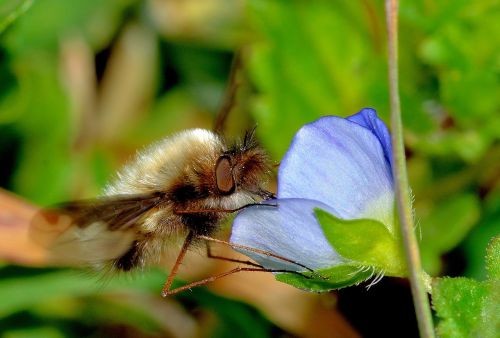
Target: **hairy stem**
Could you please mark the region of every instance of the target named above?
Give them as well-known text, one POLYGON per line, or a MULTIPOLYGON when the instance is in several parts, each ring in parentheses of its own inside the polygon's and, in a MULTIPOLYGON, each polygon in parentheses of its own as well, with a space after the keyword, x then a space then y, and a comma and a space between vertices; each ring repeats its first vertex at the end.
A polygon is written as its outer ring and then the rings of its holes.
POLYGON ((410 191, 408 181, 404 148, 403 132, 400 103, 398 84, 398 0, 385 0, 388 37, 388 49, 389 55, 388 59, 391 118, 393 151, 393 157, 394 161, 393 172, 395 180, 396 197, 399 214, 401 229, 401 234, 403 239, 413 298, 421 337, 435 337, 430 306, 426 290, 424 278, 416 236, 414 230, 410 191))

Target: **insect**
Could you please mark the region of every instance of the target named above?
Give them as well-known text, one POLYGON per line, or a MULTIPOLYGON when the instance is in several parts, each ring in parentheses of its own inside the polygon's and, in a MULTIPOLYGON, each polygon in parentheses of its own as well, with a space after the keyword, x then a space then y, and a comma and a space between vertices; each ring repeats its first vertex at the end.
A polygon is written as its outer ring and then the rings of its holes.
POLYGON ((49 248, 54 261, 89 265, 99 270, 128 271, 156 263, 166 250, 170 250, 176 240, 185 238, 180 252, 162 291, 163 297, 202 284, 238 271, 270 271, 255 263, 226 258, 231 261, 243 263, 248 267, 239 267, 220 275, 212 277, 172 290, 171 285, 186 252, 194 243, 206 241, 207 253, 211 258, 208 242, 212 241, 263 254, 294 263, 290 260, 265 252, 216 239, 212 237, 221 222, 228 215, 256 202, 275 197, 272 193, 264 189, 263 185, 271 171, 268 156, 255 140, 254 131, 248 132, 241 142, 228 146, 219 134, 203 129, 191 129, 176 134, 153 144, 137 154, 133 160, 118 172, 116 179, 106 187, 103 197, 92 200, 65 203, 56 208, 44 210, 35 217, 31 229, 32 237, 49 248))

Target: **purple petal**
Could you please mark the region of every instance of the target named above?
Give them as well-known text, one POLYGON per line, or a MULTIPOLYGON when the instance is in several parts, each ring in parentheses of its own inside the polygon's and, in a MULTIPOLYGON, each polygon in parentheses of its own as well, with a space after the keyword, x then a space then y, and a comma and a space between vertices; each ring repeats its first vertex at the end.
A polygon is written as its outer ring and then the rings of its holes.
MULTIPOLYGON (((332 248, 327 241, 319 224, 316 219, 313 209, 319 208, 335 214, 335 210, 317 201, 301 199, 280 199, 272 201, 267 201, 261 205, 247 208, 240 212, 235 219, 232 227, 231 242, 266 251, 297 262, 314 270, 334 266, 344 261, 332 248)), ((305 271, 305 269, 297 265, 275 258, 245 250, 238 250, 265 267, 271 269, 284 269, 292 271, 305 271)))
POLYGON ((370 130, 379 140, 383 148, 385 157, 391 167, 392 167, 392 149, 391 136, 389 132, 387 127, 383 121, 378 118, 376 111, 372 108, 364 108, 359 112, 347 118, 347 120, 358 123, 360 125, 370 130))
MULTIPOLYGON (((385 149, 375 132, 361 124, 370 125, 365 122, 372 121, 374 125, 379 126, 376 120, 363 118, 369 116, 370 112, 365 110, 352 117, 355 121, 333 116, 324 117, 301 128, 295 136, 289 149, 281 163, 278 178, 278 198, 301 198, 320 201, 336 210, 335 216, 346 219, 369 218, 379 220, 390 228, 393 223, 393 212, 394 202, 392 173, 390 163, 386 160, 385 149)), ((377 127, 383 137, 385 129, 377 127)))

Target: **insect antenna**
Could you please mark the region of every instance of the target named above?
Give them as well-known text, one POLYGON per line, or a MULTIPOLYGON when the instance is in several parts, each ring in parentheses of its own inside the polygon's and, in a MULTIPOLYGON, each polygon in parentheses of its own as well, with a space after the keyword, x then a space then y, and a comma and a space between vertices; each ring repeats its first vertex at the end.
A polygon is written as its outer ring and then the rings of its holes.
POLYGON ((257 126, 255 126, 251 129, 246 131, 244 137, 244 138, 240 146, 240 150, 244 152, 245 151, 252 149, 258 146, 258 143, 256 139, 256 132, 257 126))

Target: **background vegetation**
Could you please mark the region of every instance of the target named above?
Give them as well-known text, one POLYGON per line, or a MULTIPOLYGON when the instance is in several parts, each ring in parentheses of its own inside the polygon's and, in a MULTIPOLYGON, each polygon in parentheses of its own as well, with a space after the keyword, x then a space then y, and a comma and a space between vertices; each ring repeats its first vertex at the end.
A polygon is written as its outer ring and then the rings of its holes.
MULTIPOLYGON (((374 107, 387 122, 388 100, 386 37, 382 1, 187 0, 109 0, 63 1, 1 0, 0 11, 0 186, 41 207, 65 200, 96 196, 114 173, 137 149, 176 131, 192 127, 210 128, 223 101, 234 51, 241 50, 242 66, 237 75, 238 91, 225 134, 233 138, 256 125, 258 137, 277 163, 284 154, 295 131, 303 124, 328 113, 347 117, 365 106, 374 107)), ((493 0, 431 2, 425 0, 400 2, 400 81, 409 171, 425 269, 430 275, 467 276, 480 281, 485 279, 484 256, 489 239, 500 232, 500 146, 499 45, 495 38, 500 35, 498 4, 493 0)), ((273 281, 271 277, 244 275, 205 289, 194 290, 165 301, 158 297, 167 269, 153 269, 131 279, 116 278, 103 285, 92 278, 71 270, 44 267, 19 258, 27 253, 15 250, 0 257, 0 331, 3 337, 144 336, 149 337, 238 336, 253 337, 284 336, 375 336, 381 333, 398 335, 398 328, 389 326, 391 322, 407 323, 407 332, 416 330, 409 289, 404 280, 387 278, 367 292, 363 285, 322 296, 307 294, 273 281)), ((196 253, 185 269, 185 279, 199 278, 228 267, 206 262, 196 253)))

